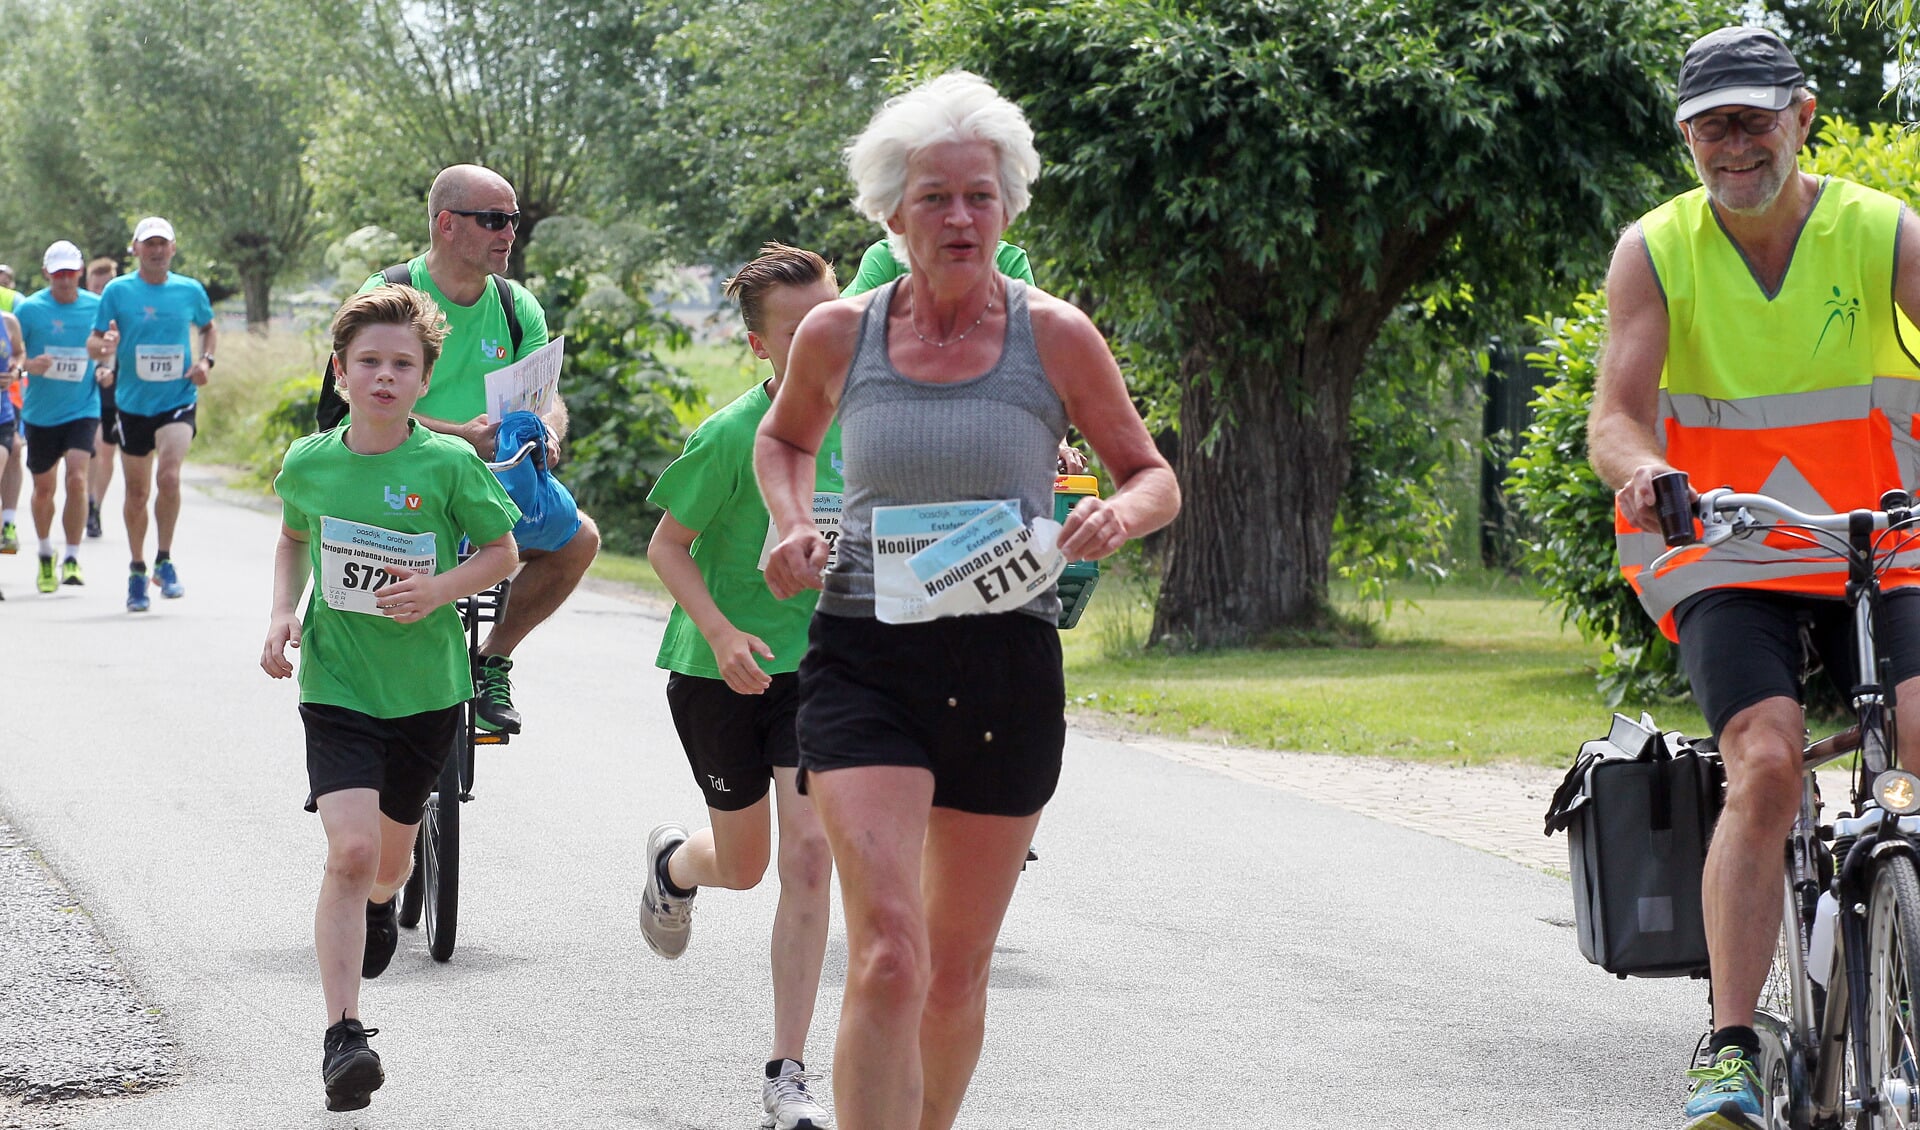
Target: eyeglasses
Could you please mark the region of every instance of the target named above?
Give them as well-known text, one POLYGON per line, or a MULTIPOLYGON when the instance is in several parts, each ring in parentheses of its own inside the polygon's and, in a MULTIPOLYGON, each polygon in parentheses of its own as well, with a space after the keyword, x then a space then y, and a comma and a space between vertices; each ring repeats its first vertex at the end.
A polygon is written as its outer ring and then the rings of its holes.
POLYGON ((1736 123, 1746 135, 1760 136, 1778 129, 1781 111, 1751 109, 1735 112, 1698 115, 1688 121, 1689 130, 1696 141, 1715 142, 1724 139, 1736 123))
POLYGON ((517 229, 523 215, 520 211, 506 212, 495 210, 473 210, 445 209, 453 214, 470 217, 482 228, 491 231, 499 231, 511 226, 517 229))

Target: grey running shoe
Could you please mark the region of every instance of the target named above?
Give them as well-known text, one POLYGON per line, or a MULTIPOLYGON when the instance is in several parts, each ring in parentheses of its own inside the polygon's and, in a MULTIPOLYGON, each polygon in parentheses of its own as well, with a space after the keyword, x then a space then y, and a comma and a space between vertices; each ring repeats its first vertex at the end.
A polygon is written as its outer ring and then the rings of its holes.
POLYGON ((819 1081, 819 1074, 805 1070, 804 1065, 796 1061, 784 1059, 767 1069, 779 1073, 763 1081, 763 1106, 766 1113, 761 1123, 762 1130, 831 1130, 831 1121, 826 1111, 810 1093, 809 1085, 819 1081))
POLYGON ((474 709, 475 723, 480 730, 497 733, 519 734, 522 730, 523 718, 513 706, 510 673, 514 662, 507 656, 482 656, 472 670, 475 686, 474 709))
POLYGON ((88 507, 88 514, 85 526, 85 535, 89 538, 99 538, 103 536, 103 529, 101 523, 100 512, 98 503, 90 501, 88 507))
POLYGON ((677 823, 664 823, 653 829, 648 838, 646 855, 647 869, 643 891, 640 924, 644 939, 655 953, 670 960, 678 958, 686 949, 690 936, 693 895, 675 896, 667 891, 663 875, 666 857, 688 838, 685 828, 677 823))

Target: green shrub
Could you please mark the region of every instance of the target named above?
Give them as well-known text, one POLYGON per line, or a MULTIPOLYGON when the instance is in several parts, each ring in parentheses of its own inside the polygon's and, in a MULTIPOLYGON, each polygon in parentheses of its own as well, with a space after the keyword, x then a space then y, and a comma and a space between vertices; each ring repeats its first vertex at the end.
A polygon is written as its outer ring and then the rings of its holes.
POLYGON ((1588 292, 1575 300, 1570 315, 1532 319, 1543 339, 1527 360, 1548 380, 1532 406, 1534 414, 1505 486, 1529 533, 1521 535, 1525 563, 1549 597, 1588 640, 1608 642, 1610 650, 1600 666, 1599 690, 1610 707, 1627 698, 1668 697, 1685 693, 1675 651, 1644 611, 1617 566, 1612 492, 1593 470, 1587 456, 1587 423, 1606 327, 1605 299, 1588 292))

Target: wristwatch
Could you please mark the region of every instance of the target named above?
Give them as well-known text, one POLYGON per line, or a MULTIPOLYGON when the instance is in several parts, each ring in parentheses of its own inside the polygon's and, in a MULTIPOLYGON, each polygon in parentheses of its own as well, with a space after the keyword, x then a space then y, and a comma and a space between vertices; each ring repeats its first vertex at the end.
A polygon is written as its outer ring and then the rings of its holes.
POLYGON ((214 356, 209 354, 203 354, 200 359, 201 363, 206 369, 210 370, 214 368, 216 364, 216 360, 214 356))

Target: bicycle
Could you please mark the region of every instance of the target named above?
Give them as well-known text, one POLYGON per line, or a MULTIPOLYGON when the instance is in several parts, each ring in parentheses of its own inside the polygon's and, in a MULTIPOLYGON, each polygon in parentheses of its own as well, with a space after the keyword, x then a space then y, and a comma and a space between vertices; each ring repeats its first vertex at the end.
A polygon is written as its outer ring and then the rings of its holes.
MULTIPOLYGON (((449 962, 457 943, 460 829, 460 805, 472 801, 477 746, 509 744, 510 734, 479 728, 472 698, 462 706, 462 721, 434 792, 430 795, 417 831, 413 852, 413 866, 399 896, 398 921, 403 928, 417 928, 424 920, 430 956, 437 962, 449 962)), ((505 614, 512 582, 510 577, 492 587, 455 601, 469 641, 470 664, 479 664, 482 625, 495 623, 505 614)), ((493 471, 511 468, 528 456, 537 445, 529 441, 506 460, 486 464, 493 471)), ((463 560, 471 548, 463 543, 460 555, 463 560)))
POLYGON ((1889 665, 1877 652, 1873 627, 1882 599, 1881 576, 1920 524, 1920 511, 1906 491, 1888 491, 1879 510, 1811 516, 1768 496, 1719 488, 1703 493, 1690 508, 1662 507, 1662 532, 1672 548, 1651 566, 1654 570, 1695 544, 1693 521, 1701 523, 1698 541, 1712 547, 1731 538, 1787 534, 1843 556, 1850 565, 1846 597, 1853 612, 1859 679, 1850 696, 1857 722, 1846 731, 1806 745, 1800 810, 1787 839, 1781 939, 1755 1016, 1764 1125, 1769 1130, 1872 1130, 1920 1125, 1920 1031, 1916 1031, 1913 990, 1920 982, 1920 779, 1898 767, 1889 665), (1849 812, 1824 822, 1814 769, 1856 751, 1849 812))

